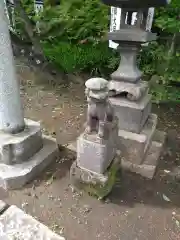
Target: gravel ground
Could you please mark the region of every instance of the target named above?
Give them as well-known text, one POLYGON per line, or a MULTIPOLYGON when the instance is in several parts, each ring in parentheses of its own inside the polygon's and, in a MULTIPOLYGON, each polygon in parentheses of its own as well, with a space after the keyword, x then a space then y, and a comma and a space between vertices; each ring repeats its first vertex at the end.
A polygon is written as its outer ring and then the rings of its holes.
MULTIPOLYGON (((69 169, 75 157, 73 153, 65 151, 61 151, 60 158, 34 181, 29 184, 23 189, 9 192, 9 196, 5 200, 10 204, 15 204, 29 213, 58 233, 65 236, 67 240, 109 240, 149 240, 153 239, 158 240, 176 240, 180 239, 180 199, 179 195, 180 191, 180 185, 177 179, 167 176, 171 171, 178 166, 180 153, 180 137, 179 133, 180 123, 180 106, 170 106, 164 105, 160 107, 154 105, 154 111, 160 116, 159 128, 168 131, 168 138, 167 145, 160 162, 159 168, 155 177, 152 181, 147 180, 129 172, 122 172, 119 177, 119 181, 108 198, 104 201, 99 201, 83 193, 74 192, 69 183, 69 169)), ((47 73, 37 69, 33 69, 21 60, 16 60, 17 70, 21 85, 21 94, 24 105, 25 113, 26 117, 42 122, 43 130, 46 133, 56 137, 59 144, 66 144, 76 138, 82 129, 83 124, 85 120, 85 114, 86 104, 84 100, 84 88, 77 77, 73 83, 69 85, 65 82, 54 87, 50 87, 47 83, 50 77, 47 73)), ((62 79, 57 79, 57 82, 61 83, 62 79)))

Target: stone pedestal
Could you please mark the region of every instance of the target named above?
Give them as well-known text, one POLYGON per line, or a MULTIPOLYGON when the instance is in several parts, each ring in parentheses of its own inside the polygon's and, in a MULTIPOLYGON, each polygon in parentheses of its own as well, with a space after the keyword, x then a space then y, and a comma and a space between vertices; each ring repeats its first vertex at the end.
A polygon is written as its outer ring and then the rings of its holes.
POLYGON ((83 189, 90 194, 99 197, 97 198, 102 198, 109 194, 116 180, 116 174, 120 167, 120 158, 118 158, 116 152, 117 151, 116 144, 117 134, 118 132, 117 123, 118 122, 114 123, 108 138, 98 138, 97 133, 87 134, 85 133, 81 134, 77 141, 76 149, 77 153, 77 158, 71 167, 70 174, 71 183, 77 188, 83 189))
POLYGON ((107 169, 116 155, 116 146, 115 137, 117 133, 117 125, 116 128, 112 129, 112 132, 107 139, 102 139, 98 138, 96 133, 91 135, 84 133, 78 138, 77 143, 77 166, 83 169, 100 174, 103 174, 107 169))
MULTIPOLYGON (((119 128, 117 142, 117 148, 121 151, 122 163, 122 168, 128 169, 141 175, 148 178, 152 179, 155 173, 158 164, 158 160, 164 145, 165 139, 165 133, 156 130, 157 124, 157 117, 155 114, 151 114, 151 97, 148 93, 147 89, 145 87, 143 92, 138 95, 138 99, 133 101, 128 99, 128 94, 131 93, 132 95, 132 90, 128 92, 129 83, 122 82, 123 89, 126 89, 126 95, 118 95, 110 98, 110 102, 114 108, 115 114, 118 119, 119 128), (127 84, 127 87, 124 86, 127 84)), ((138 85, 133 88, 137 89, 138 85)), ((131 98, 136 99, 135 96, 131 98)), ((118 83, 121 85, 121 82, 118 83)))
POLYGON ((110 100, 111 103, 114 108, 115 115, 117 115, 119 128, 128 131, 136 133, 140 133, 142 130, 144 126, 151 111, 151 96, 147 94, 143 98, 138 101, 134 102, 122 97, 123 98, 115 97, 111 97, 110 100))
POLYGON ((117 156, 116 152, 117 150, 116 146, 116 142, 118 135, 118 126, 116 117, 114 115, 113 109, 108 99, 108 83, 105 79, 99 78, 92 78, 85 83, 86 87, 86 92, 88 104, 87 117, 86 127, 84 132, 80 136, 77 140, 77 144, 75 149, 77 152, 77 157, 76 161, 72 164, 70 172, 70 176, 71 182, 75 187, 84 190, 90 194, 102 199, 110 192, 116 180, 116 174, 119 169, 120 165, 120 160, 117 156))

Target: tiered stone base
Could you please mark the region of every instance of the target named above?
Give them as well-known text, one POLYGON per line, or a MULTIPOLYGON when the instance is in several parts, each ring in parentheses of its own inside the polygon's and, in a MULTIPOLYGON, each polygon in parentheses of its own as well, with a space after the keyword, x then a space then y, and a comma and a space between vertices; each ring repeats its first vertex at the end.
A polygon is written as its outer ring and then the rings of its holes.
POLYGON ((55 140, 46 136, 42 136, 40 126, 40 124, 36 122, 30 120, 26 120, 26 130, 18 134, 9 134, 1 133, 0 136, 1 143, 0 144, 1 151, 0 160, 0 187, 7 189, 15 189, 20 188, 30 181, 35 177, 48 165, 57 158, 58 154, 58 148, 55 140))
POLYGON ((120 158, 116 157, 112 162, 108 169, 107 170, 104 174, 100 174, 88 171, 77 166, 76 160, 73 164, 72 164, 70 172, 70 179, 73 186, 78 189, 83 190, 89 194, 95 196, 99 199, 102 199, 108 195, 111 191, 114 185, 117 180, 117 172, 119 171, 120 167, 120 158))
POLYGON ((154 177, 158 164, 159 159, 161 154, 162 153, 166 137, 166 134, 167 133, 156 130, 149 148, 148 149, 143 161, 141 164, 139 164, 131 162, 124 158, 122 158, 121 163, 122 168, 138 174, 149 179, 151 179, 154 177))

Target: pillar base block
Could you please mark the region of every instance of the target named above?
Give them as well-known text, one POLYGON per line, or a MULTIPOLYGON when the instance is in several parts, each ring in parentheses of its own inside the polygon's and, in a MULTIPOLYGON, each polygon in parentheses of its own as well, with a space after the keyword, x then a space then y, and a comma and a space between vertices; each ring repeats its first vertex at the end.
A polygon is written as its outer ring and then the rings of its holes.
POLYGON ((43 146, 42 136, 40 123, 27 119, 25 119, 25 123, 26 125, 25 130, 21 132, 16 134, 12 134, 8 133, 0 132, 0 163, 3 163, 9 165, 17 164, 23 162, 28 161, 34 154, 40 150, 43 146))
POLYGON ((51 163, 58 157, 58 148, 56 143, 54 139, 45 136, 42 138, 43 142, 43 147, 27 161, 25 161, 21 163, 12 165, 8 165, 3 163, 0 163, 0 187, 1 187, 7 190, 8 189, 17 189, 23 187, 24 185, 32 180, 51 163))

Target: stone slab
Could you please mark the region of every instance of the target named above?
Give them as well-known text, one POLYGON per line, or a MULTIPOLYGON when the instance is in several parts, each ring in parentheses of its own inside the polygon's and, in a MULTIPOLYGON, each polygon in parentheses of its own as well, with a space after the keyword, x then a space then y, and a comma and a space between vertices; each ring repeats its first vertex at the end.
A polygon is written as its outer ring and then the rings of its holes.
MULTIPOLYGON (((91 134, 89 135, 84 133, 78 138, 77 143, 77 165, 80 167, 89 171, 97 173, 102 174, 106 171, 109 165, 110 165, 116 154, 116 141, 114 132, 113 132, 109 135, 109 139, 102 139, 98 138, 97 134, 91 134)), ((116 133, 117 135, 117 129, 115 129, 116 133)))
POLYGON ((41 130, 40 123, 27 119, 25 119, 25 123, 26 125, 25 130, 17 134, 12 134, 0 132, 0 163, 4 163, 10 165, 27 161, 37 152, 43 147, 42 135, 41 130))
POLYGON ((147 94, 143 98, 136 102, 133 102, 127 99, 119 97, 110 97, 109 99, 114 109, 115 115, 117 116, 118 120, 119 129, 128 131, 136 133, 140 133, 141 132, 148 117, 151 112, 151 105, 152 107, 151 99, 151 95, 147 94))
POLYGON ((100 174, 91 172, 87 170, 81 168, 77 166, 77 162, 75 160, 71 167, 70 172, 70 178, 72 185, 76 188, 80 190, 84 190, 89 193, 89 194, 94 195, 101 199, 108 195, 111 192, 112 188, 116 181, 116 175, 122 165, 120 163, 121 161, 119 157, 115 157, 111 163, 111 164, 104 174, 100 174))
POLYGON ((122 157, 128 161, 135 164, 141 164, 143 161, 146 153, 150 145, 157 126, 157 115, 153 114, 151 114, 148 119, 143 129, 140 134, 138 134, 122 130, 119 130, 118 135, 117 143, 117 147, 121 152, 122 157))
POLYGON ((164 147, 166 140, 167 135, 166 133, 162 131, 156 130, 154 134, 152 139, 152 143, 150 148, 145 157, 143 164, 147 165, 156 166, 157 164, 157 160, 163 152, 164 147))
POLYGON ((148 82, 144 81, 140 81, 135 84, 134 83, 126 82, 111 80, 109 83, 109 91, 112 95, 113 97, 113 93, 116 95, 122 95, 124 94, 128 100, 133 101, 137 101, 143 97, 144 96, 148 94, 149 87, 148 82))
POLYGON ((158 131, 156 132, 156 136, 158 135, 160 136, 161 134, 161 140, 160 138, 157 142, 157 139, 152 141, 152 143, 148 151, 144 160, 143 164, 134 164, 122 158, 121 160, 121 164, 122 168, 138 174, 144 177, 149 179, 153 179, 154 175, 155 175, 158 164, 160 157, 161 153, 162 153, 166 136, 166 135, 164 132, 158 131))
POLYGON ((43 171, 46 167, 56 159, 58 155, 58 148, 54 139, 44 136, 43 139, 43 148, 42 148, 28 161, 18 164, 11 165, 7 165, 2 163, 0 165, 0 187, 1 187, 5 189, 17 189, 22 187, 43 171))
POLYGON ((0 217, 0 239, 5 240, 13 240, 11 239, 26 240, 64 240, 64 237, 62 237, 58 235, 53 232, 47 227, 39 222, 31 216, 27 214, 23 211, 15 206, 10 206, 0 217))

